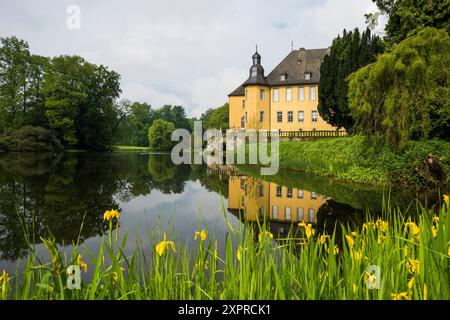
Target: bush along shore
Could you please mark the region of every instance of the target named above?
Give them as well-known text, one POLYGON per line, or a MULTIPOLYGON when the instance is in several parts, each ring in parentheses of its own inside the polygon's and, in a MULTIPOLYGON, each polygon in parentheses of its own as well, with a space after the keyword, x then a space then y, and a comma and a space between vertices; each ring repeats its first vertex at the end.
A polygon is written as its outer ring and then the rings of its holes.
MULTIPOLYGON (((94 253, 84 246, 73 244, 71 255, 67 256, 59 248, 51 236, 42 239, 43 247, 46 251, 39 254, 35 246, 30 244, 28 258, 23 272, 10 275, 4 271, 0 275, 0 299, 393 299, 398 300, 421 299, 450 299, 450 225, 448 196, 444 196, 442 203, 433 210, 426 209, 418 203, 416 207, 417 218, 407 218, 397 209, 386 206, 381 218, 373 219, 369 215, 361 228, 342 224, 342 236, 338 238, 333 234, 317 234, 313 225, 299 222, 299 233, 290 232, 286 238, 275 240, 266 222, 262 221, 255 225, 242 224, 234 228, 229 222, 224 254, 218 254, 218 242, 208 232, 207 227, 191 231, 197 248, 176 242, 172 233, 157 229, 150 239, 152 249, 144 250, 142 242, 137 243, 133 253, 125 255, 126 235, 119 237, 117 230, 121 214, 115 210, 104 212, 105 223, 109 224, 109 232, 102 239, 98 252, 94 253), (68 265, 78 265, 83 272, 92 271, 91 279, 82 283, 78 291, 67 287, 67 269, 68 265)), ((32 239, 32 233, 22 219, 26 240, 32 239)))
MULTIPOLYGON (((322 176, 331 176, 348 181, 373 184, 389 184, 416 189, 426 189, 440 187, 447 190, 449 184, 450 152, 450 142, 440 140, 418 141, 409 141, 399 148, 395 148, 381 143, 377 144, 374 140, 363 136, 350 136, 337 138, 325 138, 314 141, 280 141, 279 152, 279 163, 280 169, 295 170, 322 176)), ((255 148, 255 145, 249 145, 246 151, 250 148, 255 148)))

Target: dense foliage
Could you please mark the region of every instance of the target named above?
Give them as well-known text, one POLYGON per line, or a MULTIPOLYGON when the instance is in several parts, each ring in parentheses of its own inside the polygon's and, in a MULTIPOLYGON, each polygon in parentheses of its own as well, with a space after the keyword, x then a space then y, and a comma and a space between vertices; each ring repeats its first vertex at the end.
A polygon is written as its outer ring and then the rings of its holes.
POLYGON ((141 146, 148 146, 148 130, 149 128, 155 120, 160 119, 173 123, 176 128, 183 128, 191 131, 191 120, 186 115, 185 109, 181 106, 164 105, 163 107, 155 109, 146 103, 132 102, 125 100, 119 103, 119 109, 123 111, 124 116, 119 125, 119 137, 118 142, 120 145, 141 146))
POLYGON ((323 118, 334 126, 351 131, 353 123, 349 110, 348 103, 348 85, 346 81, 347 76, 361 67, 375 61, 376 55, 382 52, 381 41, 379 37, 372 35, 369 28, 361 34, 357 28, 353 31, 348 32, 344 30, 343 35, 334 39, 331 48, 330 54, 325 57, 320 70, 321 75, 319 85, 319 100, 318 111, 323 118))
POLYGON ((360 69, 349 77, 349 102, 352 116, 355 121, 355 128, 358 133, 370 136, 381 137, 390 143, 399 146, 410 140, 437 138, 450 140, 450 92, 449 88, 450 76, 450 37, 445 31, 427 27, 415 36, 408 38, 395 47, 393 51, 379 56, 376 62, 360 69))
POLYGON ((229 125, 229 105, 230 104, 226 103, 222 106, 214 109, 210 108, 206 112, 202 114, 200 119, 202 123, 203 128, 208 129, 212 128, 213 129, 220 129, 225 130, 229 125))
POLYGON ((149 147, 151 151, 170 151, 174 144, 171 140, 171 135, 175 128, 174 124, 170 122, 166 121, 162 119, 156 119, 153 123, 148 129, 148 133, 149 147))
POLYGON ((450 0, 373 0, 377 5, 381 12, 389 18, 385 29, 386 33, 384 39, 389 48, 399 43, 407 37, 415 34, 420 30, 426 27, 434 27, 440 29, 444 29, 448 34, 450 31, 450 0))
POLYGON ((11 151, 61 151, 63 147, 57 138, 48 130, 41 127, 24 126, 5 135, 0 137, 0 149, 11 151))
POLYGON ((85 149, 106 149, 113 145, 118 113, 113 101, 119 96, 121 91, 119 85, 120 75, 101 65, 99 66, 90 63, 78 56, 59 56, 51 59, 30 54, 28 43, 15 37, 1 38, 0 55, 0 133, 5 134, 27 125, 43 127, 52 130, 65 146, 72 146, 85 149))
POLYGON ((106 67, 92 64, 77 56, 60 56, 52 59, 44 77, 43 90, 45 98, 45 114, 47 118, 49 127, 56 132, 58 138, 66 145, 71 145, 86 149, 103 149, 112 145, 117 124, 117 110, 113 102, 120 94, 119 74, 113 71, 109 71, 106 67))
POLYGON ((41 126, 45 126, 46 120, 44 106, 44 97, 42 91, 44 72, 48 64, 48 58, 30 54, 28 43, 15 37, 8 38, 0 38, 0 135, 26 125, 41 126))

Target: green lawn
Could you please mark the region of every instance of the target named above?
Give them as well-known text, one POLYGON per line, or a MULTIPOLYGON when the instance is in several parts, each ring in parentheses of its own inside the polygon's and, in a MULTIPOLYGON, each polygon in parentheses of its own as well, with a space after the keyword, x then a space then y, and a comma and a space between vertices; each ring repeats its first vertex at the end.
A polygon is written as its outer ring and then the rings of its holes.
POLYGON ((114 146, 115 150, 120 151, 149 151, 149 147, 131 146, 114 146))
POLYGON ((393 184, 411 187, 428 188, 436 185, 438 181, 427 166, 426 161, 429 156, 433 157, 442 169, 444 176, 442 181, 445 186, 446 178, 448 183, 448 178, 444 174, 449 171, 450 159, 450 143, 442 140, 410 141, 396 151, 390 146, 378 145, 361 136, 351 136, 347 137, 321 139, 316 141, 280 141, 279 156, 280 169, 295 170, 301 171, 322 176, 331 176, 349 181, 376 184, 393 184))

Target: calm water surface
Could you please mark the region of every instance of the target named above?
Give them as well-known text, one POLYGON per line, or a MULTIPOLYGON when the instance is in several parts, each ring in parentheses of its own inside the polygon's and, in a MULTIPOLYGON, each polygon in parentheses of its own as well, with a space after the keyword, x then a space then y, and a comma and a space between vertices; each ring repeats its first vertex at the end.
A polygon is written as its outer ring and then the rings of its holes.
MULTIPOLYGON (((197 165, 176 166, 171 163, 170 156, 144 153, 118 153, 85 153, 39 154, 10 153, 0 154, 0 268, 12 272, 28 253, 18 215, 23 215, 29 228, 34 230, 35 243, 40 247, 40 236, 46 236, 50 229, 58 244, 69 252, 71 243, 76 241, 79 233, 83 244, 96 253, 101 236, 107 232, 108 226, 103 220, 102 215, 105 210, 116 208, 122 212, 119 231, 122 236, 128 229, 127 251, 131 252, 136 240, 141 240, 150 252, 151 229, 168 230, 171 237, 180 242, 193 242, 193 234, 199 227, 207 228, 222 244, 227 230, 225 218, 234 226, 263 217, 271 221, 270 228, 276 239, 283 238, 294 223, 303 220, 311 223, 321 232, 327 228, 332 230, 336 221, 362 224, 367 208, 375 215, 381 212, 383 196, 389 191, 373 187, 356 187, 329 179, 283 171, 272 177, 258 177, 256 168, 240 168, 234 171, 197 165), (84 225, 80 234, 80 228, 84 219, 84 225)), ((391 201, 406 207, 411 200, 391 191, 391 201)))

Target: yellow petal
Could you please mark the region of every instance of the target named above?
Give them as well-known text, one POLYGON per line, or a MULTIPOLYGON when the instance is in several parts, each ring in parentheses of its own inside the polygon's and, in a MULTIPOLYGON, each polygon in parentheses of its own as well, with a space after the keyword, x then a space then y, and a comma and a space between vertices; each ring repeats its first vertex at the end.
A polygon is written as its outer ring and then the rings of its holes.
POLYGON ((352 237, 348 235, 345 236, 345 237, 347 241, 347 243, 350 249, 353 248, 354 244, 354 241, 352 237))
POLYGON ((206 240, 207 236, 207 234, 205 230, 202 230, 200 234, 201 240, 204 241, 206 240))
POLYGON ((412 289, 414 285, 414 277, 412 277, 408 282, 407 284, 408 288, 408 289, 412 289))
POLYGON ((423 295, 423 300, 427 300, 427 287, 425 283, 424 282, 423 295))
POLYGON ((161 242, 156 245, 156 252, 157 252, 159 256, 162 256, 163 255, 166 248, 166 246, 165 242, 161 242))

